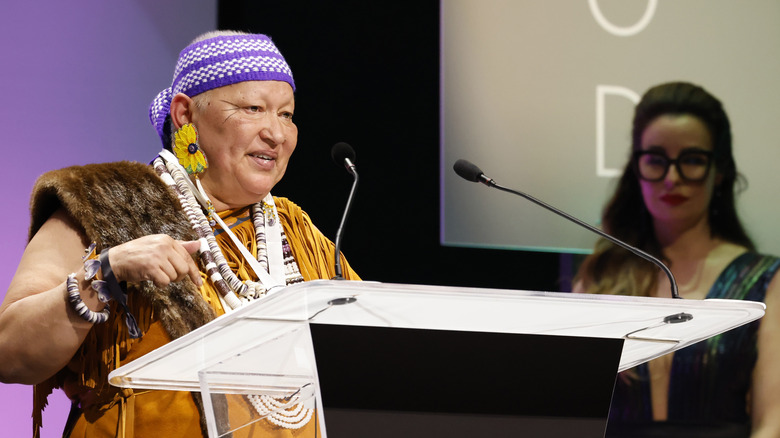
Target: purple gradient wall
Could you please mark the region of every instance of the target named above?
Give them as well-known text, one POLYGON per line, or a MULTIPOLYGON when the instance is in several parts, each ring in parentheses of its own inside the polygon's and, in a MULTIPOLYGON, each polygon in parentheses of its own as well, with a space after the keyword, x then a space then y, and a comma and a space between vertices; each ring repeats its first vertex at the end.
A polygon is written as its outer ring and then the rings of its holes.
MULTIPOLYGON (((169 85, 177 54, 196 34, 216 28, 216 0, 139 0, 116 2, 81 0, 71 2, 47 1, 7 3, 0 16, 0 38, 4 47, 0 70, 0 145, 2 169, 0 173, 0 197, 3 207, 0 260, 0 299, 4 296, 24 248, 29 220, 28 200, 33 181, 45 171, 70 165, 119 160, 150 161, 159 148, 159 140, 148 119, 148 105, 157 92, 169 85)), ((31 437, 32 390, 30 386, 0 384, 0 437, 31 437)), ((69 401, 58 391, 50 397, 50 404, 44 413, 42 437, 60 437, 69 407, 69 401)))

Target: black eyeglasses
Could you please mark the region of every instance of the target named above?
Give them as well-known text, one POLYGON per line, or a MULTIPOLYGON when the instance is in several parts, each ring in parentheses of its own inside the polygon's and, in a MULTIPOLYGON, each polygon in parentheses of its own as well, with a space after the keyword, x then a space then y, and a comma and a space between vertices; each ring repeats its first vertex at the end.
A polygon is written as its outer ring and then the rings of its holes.
POLYGON ((699 182, 704 180, 708 175, 711 166, 713 153, 712 151, 695 148, 691 148, 682 150, 676 159, 669 158, 666 153, 660 150, 650 150, 634 151, 633 158, 635 168, 640 178, 647 181, 654 182, 663 180, 666 176, 671 165, 674 164, 678 173, 683 180, 691 182, 699 182))

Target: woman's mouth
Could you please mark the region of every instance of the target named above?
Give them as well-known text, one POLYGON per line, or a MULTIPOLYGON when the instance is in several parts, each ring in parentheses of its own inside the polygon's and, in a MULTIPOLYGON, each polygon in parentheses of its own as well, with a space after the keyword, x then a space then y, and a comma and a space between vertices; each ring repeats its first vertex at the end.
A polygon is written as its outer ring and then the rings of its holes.
POLYGON ((265 160, 270 161, 274 159, 268 155, 260 153, 256 154, 250 154, 251 157, 263 160, 265 160))
POLYGON ((665 203, 672 206, 676 206, 681 204, 687 201, 688 197, 682 195, 674 194, 665 194, 660 197, 660 200, 665 203))
POLYGON ((248 155, 257 168, 263 171, 271 171, 275 166, 275 157, 269 154, 261 153, 256 153, 248 155))

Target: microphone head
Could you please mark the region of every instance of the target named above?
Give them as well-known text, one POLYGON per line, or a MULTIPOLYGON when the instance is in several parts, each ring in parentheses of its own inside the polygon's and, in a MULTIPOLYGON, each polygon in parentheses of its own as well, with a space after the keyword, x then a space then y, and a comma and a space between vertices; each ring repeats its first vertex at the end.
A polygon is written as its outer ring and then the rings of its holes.
POLYGON ((353 148, 348 144, 344 142, 338 142, 332 147, 331 152, 331 156, 334 162, 338 166, 345 166, 345 160, 348 159, 352 162, 356 161, 355 160, 355 152, 353 148))
POLYGON ((460 176, 465 179, 472 182, 480 182, 480 176, 484 174, 477 166, 470 162, 464 159, 460 159, 455 162, 453 167, 455 172, 460 176))

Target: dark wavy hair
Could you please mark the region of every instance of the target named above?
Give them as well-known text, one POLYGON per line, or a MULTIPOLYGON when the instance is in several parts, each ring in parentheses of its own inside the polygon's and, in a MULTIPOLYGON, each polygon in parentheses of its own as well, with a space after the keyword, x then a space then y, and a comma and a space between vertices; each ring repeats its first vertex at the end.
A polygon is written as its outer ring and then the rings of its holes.
MULTIPOLYGON (((658 117, 664 115, 693 115, 705 124, 712 138, 715 169, 719 177, 714 194, 710 202, 708 218, 712 236, 755 250, 754 244, 748 236, 737 215, 735 204, 735 192, 745 188, 745 180, 737 171, 732 152, 732 137, 729 119, 720 101, 700 86, 684 82, 669 82, 652 87, 644 95, 636 107, 633 122, 631 152, 641 149, 641 137, 647 126, 658 117)), ((632 295, 647 295, 655 285, 657 275, 657 267, 602 239, 597 243, 593 254, 585 259, 577 276, 587 292, 605 292, 632 295)), ((602 226, 606 232, 659 258, 664 258, 652 225, 652 218, 644 203, 638 178, 631 159, 625 167, 617 188, 602 214, 602 226)))

